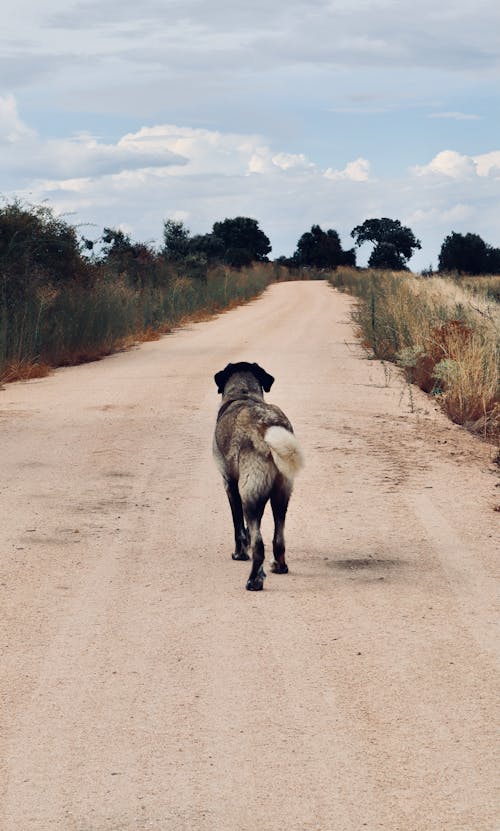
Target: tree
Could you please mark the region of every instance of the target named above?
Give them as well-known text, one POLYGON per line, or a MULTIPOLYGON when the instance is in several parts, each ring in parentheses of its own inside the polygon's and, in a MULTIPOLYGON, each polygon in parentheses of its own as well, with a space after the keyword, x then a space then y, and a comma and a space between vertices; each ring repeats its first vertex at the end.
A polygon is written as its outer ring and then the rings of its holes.
POLYGON ((365 242, 371 242, 375 245, 368 262, 369 266, 375 268, 388 268, 393 270, 406 269, 408 261, 413 254, 414 250, 421 249, 421 243, 414 235, 411 229, 401 225, 400 221, 387 218, 368 219, 361 225, 356 227, 351 231, 351 235, 355 240, 356 248, 365 242))
POLYGON ((406 265, 404 261, 393 243, 385 242, 381 242, 375 246, 370 256, 368 264, 371 268, 375 268, 396 270, 405 270, 406 265))
POLYGON ((222 259, 224 254, 224 244, 222 240, 213 234, 194 235, 189 241, 189 252, 192 254, 205 256, 207 263, 212 264, 222 259))
POLYGON ((293 261, 297 265, 311 266, 317 268, 335 268, 340 265, 348 265, 355 266, 356 261, 354 248, 344 252, 337 231, 330 229, 323 231, 319 225, 313 225, 310 231, 303 234, 298 241, 296 250, 293 256, 293 261))
POLYGON ((121 230, 105 227, 102 234, 101 239, 104 246, 104 254, 105 258, 119 259, 130 255, 133 251, 133 245, 130 236, 121 230))
POLYGON ((178 262, 184 259, 187 255, 189 251, 190 239, 189 231, 181 220, 167 219, 164 223, 164 229, 163 233, 164 239, 163 255, 168 261, 178 262))
POLYGON ((488 245, 488 263, 487 261, 488 269, 488 273, 495 274, 500 274, 500 248, 495 248, 488 245))
POLYGON ((0 208, 0 305, 4 304, 8 307, 13 307, 40 286, 49 284, 56 287, 65 282, 74 281, 86 285, 92 280, 94 272, 92 267, 82 256, 80 242, 75 228, 59 217, 49 207, 26 205, 17 200, 0 208))
POLYGON ((220 240, 222 244, 222 259, 230 265, 237 267, 249 264, 253 261, 264 262, 269 261, 267 256, 271 250, 271 245, 269 239, 259 227, 258 222, 254 219, 246 217, 237 217, 231 219, 227 218, 223 221, 214 223, 212 231, 212 235, 220 240))
POLYGON ((463 234, 452 232, 443 242, 439 256, 439 271, 454 271, 474 275, 489 273, 498 273, 500 269, 500 250, 488 245, 479 235, 472 233, 463 234))
POLYGON ((132 242, 131 237, 120 229, 114 229, 105 227, 101 238, 103 249, 100 264, 127 276, 131 282, 140 285, 147 281, 154 283, 158 281, 161 263, 160 259, 149 243, 132 242))

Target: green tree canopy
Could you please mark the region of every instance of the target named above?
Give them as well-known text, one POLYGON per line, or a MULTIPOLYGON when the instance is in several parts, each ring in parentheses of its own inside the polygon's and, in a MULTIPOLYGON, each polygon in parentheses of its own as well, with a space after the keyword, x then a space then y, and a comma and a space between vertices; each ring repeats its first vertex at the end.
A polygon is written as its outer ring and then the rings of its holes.
POLYGON ((164 223, 163 236, 164 238, 163 255, 168 261, 178 262, 184 259, 187 255, 189 251, 190 237, 189 231, 181 220, 167 219, 164 223))
POLYGON ((440 252, 438 265, 439 271, 454 271, 474 275, 489 273, 498 273, 500 269, 500 250, 489 245, 478 235, 473 233, 462 234, 453 232, 444 239, 440 252))
POLYGON ((208 264, 212 264, 223 259, 224 253, 224 244, 222 240, 213 234, 209 233, 207 234, 194 235, 189 241, 189 252, 192 254, 205 256, 208 264))
POLYGON ((367 265, 374 268, 406 269, 408 261, 413 254, 414 250, 421 249, 421 243, 414 235, 411 229, 401 224, 399 220, 393 220, 385 217, 378 219, 368 219, 361 225, 354 228, 351 233, 357 247, 366 242, 371 242, 375 244, 367 265))
POLYGON ((320 268, 335 268, 340 265, 355 265, 356 261, 354 248, 344 252, 338 232, 330 228, 324 232, 318 224, 312 226, 310 231, 303 234, 298 241, 296 250, 292 259, 295 264, 320 268))
POLYGON ((263 262, 268 260, 268 255, 272 249, 269 239, 259 227, 258 223, 254 218, 241 217, 227 218, 223 221, 214 223, 211 236, 220 239, 223 249, 222 259, 229 264, 238 267, 249 264, 253 261, 263 262))

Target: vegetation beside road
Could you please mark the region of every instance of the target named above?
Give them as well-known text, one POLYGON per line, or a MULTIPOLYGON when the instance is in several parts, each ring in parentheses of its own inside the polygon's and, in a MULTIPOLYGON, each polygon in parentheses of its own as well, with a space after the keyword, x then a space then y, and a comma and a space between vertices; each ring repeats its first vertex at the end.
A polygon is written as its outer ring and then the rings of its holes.
POLYGON ((450 418, 488 436, 500 436, 500 277, 484 273, 487 266, 500 264, 500 250, 485 243, 476 234, 451 234, 443 243, 439 266, 454 270, 450 275, 435 275, 431 268, 420 278, 408 271, 407 263, 420 244, 410 229, 389 218, 367 220, 350 232, 357 246, 372 243, 371 269, 356 269, 356 248, 343 250, 338 232, 315 225, 299 238, 294 256, 269 262, 270 242, 255 219, 241 216, 214 223, 211 233, 193 236, 180 220, 165 220, 162 246, 134 242, 123 230, 106 228, 98 239, 90 240, 46 206, 26 206, 17 201, 0 208, 0 382, 40 376, 53 367, 93 360, 144 339, 153 339, 188 320, 213 314, 259 295, 272 281, 289 279, 323 279, 361 298, 355 315, 365 344, 376 357, 404 366, 408 379, 438 398, 450 418))
POLYGON ((17 202, 1 210, 0 223, 0 382, 44 376, 51 367, 74 364, 96 359, 138 341, 155 338, 189 319, 215 313, 256 296, 275 278, 280 268, 268 262, 256 262, 238 269, 223 261, 212 265, 197 261, 188 268, 184 262, 178 263, 145 244, 133 244, 124 232, 105 229, 99 255, 87 257, 84 249, 92 247, 88 241, 78 239, 76 230, 46 207, 24 207, 17 202))
POLYGON ((449 417, 455 422, 493 439, 500 437, 500 304, 493 299, 500 286, 500 277, 491 276, 471 285, 471 281, 442 277, 420 278, 407 272, 393 272, 374 270, 339 269, 328 276, 332 285, 360 298, 354 315, 364 344, 379 359, 393 362, 404 368, 409 381, 436 397, 449 417))

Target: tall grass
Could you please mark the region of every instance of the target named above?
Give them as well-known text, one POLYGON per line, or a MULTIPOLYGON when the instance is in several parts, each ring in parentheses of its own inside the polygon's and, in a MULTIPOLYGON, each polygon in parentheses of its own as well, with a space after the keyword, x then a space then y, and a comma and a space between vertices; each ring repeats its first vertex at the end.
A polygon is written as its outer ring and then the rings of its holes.
POLYGON ((480 275, 472 277, 470 276, 456 277, 458 284, 475 294, 480 296, 487 300, 500 303, 500 275, 480 275))
POLYGON ((409 379, 426 391, 436 396, 451 420, 492 437, 500 437, 500 306, 487 291, 472 291, 466 282, 438 277, 423 279, 410 274, 366 270, 340 269, 329 277, 332 284, 361 298, 354 313, 364 344, 380 359, 396 362, 404 368, 409 379))
POLYGON ((272 264, 261 264, 237 271, 221 266, 211 271, 205 281, 176 275, 163 285, 155 285, 147 281, 140 287, 132 285, 125 276, 104 275, 89 288, 73 282, 54 288, 43 286, 29 295, 15 308, 0 307, 0 382, 43 375, 50 367, 74 364, 99 358, 137 340, 152 338, 170 330, 188 318, 216 313, 260 294, 275 277, 272 264))

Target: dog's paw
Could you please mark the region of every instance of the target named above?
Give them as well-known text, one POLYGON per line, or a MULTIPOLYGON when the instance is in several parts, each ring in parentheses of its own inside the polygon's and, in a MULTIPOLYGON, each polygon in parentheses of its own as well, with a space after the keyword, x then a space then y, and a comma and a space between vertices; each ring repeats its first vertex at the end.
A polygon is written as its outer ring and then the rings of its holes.
POLYGON ((232 559, 235 561, 248 561, 250 558, 248 554, 244 552, 234 552, 232 555, 232 559))
POLYGON ((246 589, 249 591, 261 591, 264 585, 264 581, 266 577, 266 574, 262 566, 261 566, 257 575, 255 578, 249 578, 246 584, 246 589))
POLYGON ((246 590, 251 591, 259 591, 263 590, 264 584, 264 579, 259 576, 253 579, 249 579, 246 584, 246 590))
POLYGON ((271 572, 277 574, 287 574, 289 570, 287 565, 285 564, 287 563, 281 564, 276 561, 274 561, 273 563, 272 561, 270 568, 271 568, 271 572))

